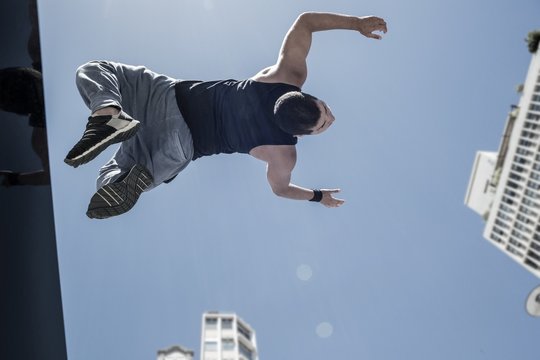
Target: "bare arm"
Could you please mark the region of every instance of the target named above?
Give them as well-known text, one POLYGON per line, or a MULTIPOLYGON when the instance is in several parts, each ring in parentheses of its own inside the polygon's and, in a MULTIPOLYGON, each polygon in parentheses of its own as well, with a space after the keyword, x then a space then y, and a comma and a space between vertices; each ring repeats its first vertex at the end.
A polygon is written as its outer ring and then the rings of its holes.
POLYGON ((293 24, 287 33, 283 41, 276 64, 262 71, 253 78, 256 80, 270 82, 282 82, 287 83, 301 87, 304 83, 307 77, 307 68, 306 59, 311 46, 313 32, 337 29, 355 30, 367 37, 377 39, 381 39, 381 35, 373 34, 374 31, 387 31, 386 22, 381 18, 372 16, 360 17, 329 13, 324 13, 308 12, 300 15, 293 24))
MULTIPOLYGON (((252 150, 251 155, 262 160, 267 162, 267 179, 274 193, 278 196, 296 200, 309 200, 313 198, 314 194, 313 190, 301 187, 291 183, 291 177, 292 171, 296 163, 296 148, 292 145, 281 146, 265 145, 252 150)), ((343 204, 344 200, 333 198, 332 194, 339 192, 339 189, 321 189, 323 195, 321 201, 322 204, 328 207, 337 207, 343 204)))

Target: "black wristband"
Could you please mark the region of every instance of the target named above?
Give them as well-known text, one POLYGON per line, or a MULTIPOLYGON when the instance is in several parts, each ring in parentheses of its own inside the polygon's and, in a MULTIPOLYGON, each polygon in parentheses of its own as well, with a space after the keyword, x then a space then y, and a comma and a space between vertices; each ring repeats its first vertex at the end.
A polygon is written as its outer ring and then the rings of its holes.
POLYGON ((312 198, 308 201, 316 202, 320 202, 322 199, 323 194, 321 190, 317 189, 313 189, 314 194, 312 198))

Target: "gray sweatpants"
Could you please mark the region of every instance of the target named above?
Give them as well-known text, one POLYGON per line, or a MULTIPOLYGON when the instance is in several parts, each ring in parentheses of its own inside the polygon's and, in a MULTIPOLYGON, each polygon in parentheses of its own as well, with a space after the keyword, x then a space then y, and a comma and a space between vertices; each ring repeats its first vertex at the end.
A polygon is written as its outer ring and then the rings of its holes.
POLYGON ((155 73, 142 66, 133 66, 107 61, 91 61, 77 68, 76 83, 83 100, 92 112, 108 106, 118 107, 142 124, 134 137, 123 142, 111 159, 100 169, 96 184, 98 189, 111 182, 130 170, 133 165, 140 164, 147 168, 152 175, 154 180, 150 189, 174 177, 190 163, 194 150, 191 134, 177 106, 174 89, 175 79, 155 73))

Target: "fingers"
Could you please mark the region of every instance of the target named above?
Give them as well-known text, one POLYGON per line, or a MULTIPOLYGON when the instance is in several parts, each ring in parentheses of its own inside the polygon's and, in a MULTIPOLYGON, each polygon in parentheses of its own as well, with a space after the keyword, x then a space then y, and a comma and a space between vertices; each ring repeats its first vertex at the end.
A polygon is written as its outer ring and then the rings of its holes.
POLYGON ((382 36, 377 34, 372 33, 377 31, 382 32, 386 34, 388 30, 387 28, 387 24, 385 20, 381 18, 373 16, 362 17, 363 23, 363 28, 360 32, 365 36, 369 38, 377 39, 378 40, 382 39, 382 36))
POLYGON ((324 201, 323 205, 329 208, 333 208, 342 206, 345 202, 344 200, 340 199, 333 199, 332 197, 331 201, 325 202, 324 201))
POLYGON ((336 193, 341 191, 341 189, 321 189, 321 191, 329 193, 336 193))
POLYGON ((381 36, 376 34, 370 34, 372 33, 366 35, 367 37, 379 40, 383 39, 382 38, 381 36))
POLYGON ((375 18, 377 19, 376 23, 377 29, 374 31, 381 31, 385 33, 387 33, 387 24, 385 20, 381 18, 375 18))
POLYGON ((376 17, 372 17, 368 19, 370 19, 372 23, 376 28, 375 30, 383 31, 385 34, 387 31, 387 25, 386 21, 382 18, 376 17))
POLYGON ((322 204, 327 207, 331 208, 338 207, 344 204, 346 200, 335 198, 331 194, 337 193, 341 191, 341 189, 320 189, 323 193, 323 197, 321 201, 322 204))

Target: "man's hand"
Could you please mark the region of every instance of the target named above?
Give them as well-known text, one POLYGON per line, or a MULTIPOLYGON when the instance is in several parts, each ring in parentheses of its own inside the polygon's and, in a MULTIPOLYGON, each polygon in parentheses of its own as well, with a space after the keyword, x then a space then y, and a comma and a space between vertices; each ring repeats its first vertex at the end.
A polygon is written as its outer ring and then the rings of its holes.
POLYGON ((373 34, 373 32, 378 31, 385 33, 387 32, 387 25, 384 19, 378 17, 372 16, 365 16, 363 17, 359 17, 357 21, 357 30, 363 35, 369 38, 373 38, 379 40, 383 38, 377 34, 373 34))
POLYGON ((325 206, 330 208, 337 207, 341 206, 345 201, 341 199, 333 198, 332 194, 340 192, 340 189, 321 189, 322 195, 323 193, 322 198, 320 202, 325 206))

